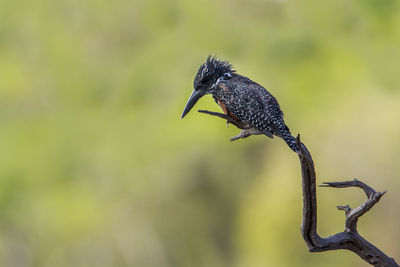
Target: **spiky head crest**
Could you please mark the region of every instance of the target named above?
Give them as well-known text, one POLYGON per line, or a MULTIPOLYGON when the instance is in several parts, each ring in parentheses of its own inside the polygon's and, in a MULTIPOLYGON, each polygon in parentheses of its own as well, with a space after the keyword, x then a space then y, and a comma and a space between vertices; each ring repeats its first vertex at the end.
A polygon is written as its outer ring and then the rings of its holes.
POLYGON ((231 77, 235 71, 232 66, 228 61, 224 61, 219 59, 215 56, 209 55, 204 63, 200 66, 198 71, 194 80, 194 87, 196 91, 201 89, 206 90, 213 84, 221 77, 224 76, 231 77))

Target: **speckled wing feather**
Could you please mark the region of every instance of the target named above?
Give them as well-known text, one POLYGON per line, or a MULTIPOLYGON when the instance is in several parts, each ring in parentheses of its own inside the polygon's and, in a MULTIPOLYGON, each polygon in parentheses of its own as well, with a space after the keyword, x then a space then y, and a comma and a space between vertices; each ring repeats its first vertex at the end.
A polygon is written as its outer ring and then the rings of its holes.
POLYGON ((274 129, 265 104, 271 96, 264 88, 248 79, 240 76, 240 80, 236 78, 234 82, 226 81, 226 84, 230 90, 231 94, 224 102, 228 110, 231 112, 243 122, 263 132, 268 136, 273 137, 272 134, 276 135, 277 133, 274 129))
POLYGON ((294 151, 298 150, 295 138, 291 134, 283 119, 283 114, 277 101, 274 96, 269 93, 265 88, 245 77, 240 75, 236 75, 231 79, 224 82, 225 90, 229 89, 229 92, 224 93, 221 100, 229 111, 240 120, 244 123, 249 125, 261 131, 268 136, 276 135, 282 138, 294 151))

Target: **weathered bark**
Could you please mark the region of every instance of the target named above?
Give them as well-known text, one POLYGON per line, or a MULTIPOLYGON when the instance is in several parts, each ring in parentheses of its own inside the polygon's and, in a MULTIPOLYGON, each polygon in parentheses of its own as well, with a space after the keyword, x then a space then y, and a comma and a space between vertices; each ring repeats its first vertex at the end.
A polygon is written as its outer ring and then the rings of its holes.
MULTIPOLYGON (((386 192, 377 192, 372 188, 365 184, 357 180, 341 182, 325 182, 322 187, 342 188, 349 187, 358 187, 364 190, 367 200, 355 209, 351 209, 348 205, 344 206, 338 206, 338 210, 344 210, 346 215, 345 226, 345 230, 332 236, 324 238, 320 237, 317 232, 317 212, 316 189, 316 177, 313 160, 310 153, 304 144, 300 142, 300 136, 298 136, 297 141, 300 151, 298 154, 300 160, 302 177, 303 201, 303 220, 301 230, 303 237, 309 248, 310 252, 321 252, 331 250, 346 249, 354 252, 367 262, 378 267, 400 267, 395 261, 361 236, 357 231, 357 226, 358 218, 372 208, 386 192)), ((224 114, 203 110, 199 110, 199 112, 225 119, 229 123, 233 124, 240 129, 246 129, 246 125, 224 114)))
POLYGON ((348 205, 344 206, 338 206, 338 210, 344 210, 346 215, 345 226, 345 230, 332 236, 324 238, 320 237, 317 232, 317 212, 316 189, 316 176, 313 161, 311 155, 305 145, 300 142, 300 137, 298 137, 298 144, 301 150, 298 155, 300 160, 302 177, 303 199, 303 220, 301 230, 303 237, 311 252, 318 252, 341 249, 346 249, 354 252, 367 262, 378 267, 388 266, 392 267, 399 266, 394 259, 389 257, 376 247, 361 236, 357 231, 357 219, 373 207, 386 192, 377 192, 372 188, 365 184, 357 180, 341 182, 331 182, 325 183, 320 186, 338 188, 353 187, 358 187, 364 190, 367 200, 355 209, 351 209, 348 205))

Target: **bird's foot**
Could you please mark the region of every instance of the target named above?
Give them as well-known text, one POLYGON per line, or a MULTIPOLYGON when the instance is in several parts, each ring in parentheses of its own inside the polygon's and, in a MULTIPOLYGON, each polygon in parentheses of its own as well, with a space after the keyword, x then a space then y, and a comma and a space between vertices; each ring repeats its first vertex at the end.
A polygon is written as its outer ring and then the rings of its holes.
POLYGON ((251 129, 246 129, 241 131, 238 135, 235 136, 230 139, 232 141, 234 141, 241 138, 246 138, 252 135, 259 135, 263 134, 267 136, 272 138, 273 137, 271 133, 267 132, 264 132, 254 128, 249 128, 251 129))
POLYGON ((239 134, 231 138, 230 137, 230 141, 234 141, 242 138, 245 138, 251 135, 250 131, 246 130, 242 130, 239 134))

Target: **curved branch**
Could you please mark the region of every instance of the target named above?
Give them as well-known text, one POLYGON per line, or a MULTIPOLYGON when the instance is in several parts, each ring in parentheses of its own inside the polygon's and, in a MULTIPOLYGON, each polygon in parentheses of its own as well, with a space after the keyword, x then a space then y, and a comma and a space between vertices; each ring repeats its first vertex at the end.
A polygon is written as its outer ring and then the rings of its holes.
MULTIPOLYGON (((342 188, 351 187, 358 187, 364 190, 367 200, 358 207, 352 210, 348 205, 336 207, 340 210, 344 210, 346 215, 345 230, 332 236, 325 238, 320 237, 317 232, 317 212, 316 189, 316 175, 313 161, 310 153, 304 144, 300 142, 300 135, 297 138, 297 144, 300 149, 298 155, 300 160, 302 177, 303 201, 303 218, 301 230, 303 237, 311 252, 319 252, 331 250, 346 249, 354 252, 367 262, 378 267, 400 267, 395 261, 361 236, 357 231, 357 226, 358 218, 371 209, 380 199, 386 192, 377 192, 372 188, 358 180, 339 182, 325 182, 322 187, 342 188)), ((226 120, 227 124, 231 123, 240 129, 247 129, 248 126, 237 120, 225 114, 204 110, 198 110, 198 112, 218 117, 226 120)))
POLYGON ((367 196, 367 200, 358 207, 352 210, 348 205, 344 206, 338 206, 338 210, 345 210, 346 218, 345 227, 345 231, 349 232, 352 231, 357 231, 357 226, 358 218, 360 217, 372 208, 380 199, 387 191, 381 192, 377 192, 373 189, 364 183, 355 179, 353 181, 337 182, 324 182, 324 184, 319 186, 324 187, 344 188, 349 187, 359 187, 363 189, 367 196))
POLYGON ((343 188, 348 187, 358 187, 364 190, 367 196, 367 200, 357 208, 351 209, 348 205, 344 206, 338 206, 338 209, 344 210, 346 215, 345 230, 332 236, 324 238, 320 237, 317 232, 317 213, 316 190, 316 176, 313 161, 311 155, 305 145, 300 142, 300 136, 298 136, 297 141, 300 151, 298 155, 300 160, 302 176, 303 200, 303 219, 301 231, 304 239, 308 246, 311 252, 318 252, 341 249, 346 249, 354 252, 367 262, 375 266, 382 267, 386 266, 395 267, 400 267, 395 261, 361 236, 357 231, 357 224, 358 218, 364 214, 373 207, 386 192, 377 192, 372 188, 358 180, 342 182, 332 182, 324 183, 323 187, 343 188))

